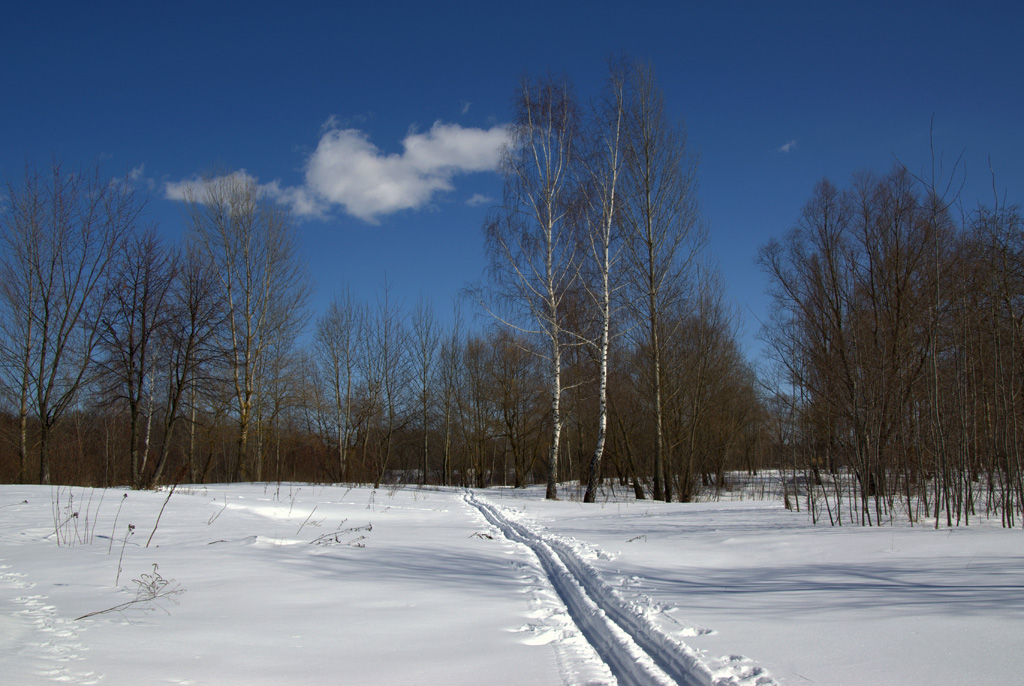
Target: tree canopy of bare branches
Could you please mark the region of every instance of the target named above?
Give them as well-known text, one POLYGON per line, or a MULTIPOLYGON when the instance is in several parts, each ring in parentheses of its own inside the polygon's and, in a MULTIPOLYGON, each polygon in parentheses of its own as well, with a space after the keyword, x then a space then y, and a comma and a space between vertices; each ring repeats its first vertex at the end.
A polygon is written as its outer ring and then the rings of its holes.
POLYGON ((261 478, 258 467, 263 456, 249 454, 249 434, 263 373, 275 345, 290 345, 305 322, 310 287, 305 265, 298 257, 295 228, 288 214, 263 196, 255 181, 243 174, 213 176, 188 188, 185 199, 188 222, 196 243, 204 248, 218 275, 227 311, 225 339, 222 344, 231 361, 230 370, 238 428, 236 469, 243 478, 261 478))

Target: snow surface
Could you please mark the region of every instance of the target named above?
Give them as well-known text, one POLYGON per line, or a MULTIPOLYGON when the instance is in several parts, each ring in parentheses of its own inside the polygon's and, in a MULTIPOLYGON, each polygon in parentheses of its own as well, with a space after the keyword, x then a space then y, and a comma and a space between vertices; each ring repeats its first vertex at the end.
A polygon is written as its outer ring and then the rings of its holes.
POLYGON ((807 517, 769 501, 672 504, 609 498, 594 505, 542 500, 543 490, 377 489, 295 484, 234 484, 176 488, 175 493, 0 485, 0 682, 14 684, 580 684, 1024 684, 1017 654, 1024 643, 1024 533, 980 520, 958 529, 901 526, 874 528, 813 526, 807 517), (166 595, 145 601, 147 591, 166 595))

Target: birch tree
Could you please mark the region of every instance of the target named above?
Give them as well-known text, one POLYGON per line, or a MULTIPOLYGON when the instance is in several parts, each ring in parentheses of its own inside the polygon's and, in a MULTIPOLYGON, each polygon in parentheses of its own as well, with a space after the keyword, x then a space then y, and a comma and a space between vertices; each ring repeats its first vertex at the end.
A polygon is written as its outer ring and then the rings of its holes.
POLYGON ((496 300, 507 309, 489 308, 506 324, 545 339, 551 422, 551 433, 547 462, 547 499, 557 498, 559 448, 562 425, 562 352, 568 335, 563 323, 563 298, 578 279, 575 228, 570 209, 578 189, 579 121, 578 107, 571 87, 567 81, 548 77, 535 83, 524 79, 516 95, 514 119, 509 131, 509 140, 502 153, 500 169, 505 181, 502 206, 489 220, 485 229, 491 280, 496 300))
POLYGON ((608 418, 608 378, 614 282, 613 273, 618 267, 618 248, 612 246, 617 237, 618 186, 622 167, 622 143, 626 102, 624 68, 613 66, 607 83, 605 97, 599 104, 595 113, 591 145, 592 153, 587 157, 588 182, 586 222, 588 255, 593 274, 589 291, 597 308, 599 337, 595 343, 599 367, 598 390, 598 420, 596 445, 589 466, 587 487, 584 497, 586 504, 595 502, 607 434, 608 418))

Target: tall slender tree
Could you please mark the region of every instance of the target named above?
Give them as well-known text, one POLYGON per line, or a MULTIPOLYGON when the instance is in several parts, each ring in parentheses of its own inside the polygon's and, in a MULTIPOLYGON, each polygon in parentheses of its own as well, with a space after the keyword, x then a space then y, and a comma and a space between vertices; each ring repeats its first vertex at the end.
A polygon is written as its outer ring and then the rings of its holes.
POLYGON ((626 112, 626 75, 624 66, 612 64, 604 95, 595 108, 589 140, 590 153, 586 158, 586 183, 585 204, 586 242, 589 272, 586 284, 597 311, 598 335, 594 344, 598 361, 598 418, 596 444, 590 461, 584 502, 595 503, 603 456, 607 439, 608 415, 608 384, 614 295, 619 258, 617 219, 619 195, 619 180, 622 170, 624 128, 626 112))
POLYGON ((327 397, 330 407, 337 444, 338 479, 343 481, 347 478, 348 468, 349 447, 354 433, 353 407, 359 357, 362 352, 363 331, 366 321, 365 307, 354 299, 347 287, 331 301, 326 312, 318 319, 314 342, 316 358, 327 387, 327 397))
POLYGON ((655 499, 672 499, 664 430, 664 377, 663 360, 666 341, 675 334, 664 313, 675 309, 688 295, 691 268, 706 242, 706 229, 699 212, 697 197, 697 156, 689 147, 684 124, 670 122, 662 94, 651 66, 635 62, 628 73, 628 94, 623 141, 624 155, 620 205, 623 230, 625 265, 632 294, 630 300, 636 324, 634 331, 641 338, 648 355, 645 373, 650 394, 655 430, 653 493, 655 499))
POLYGON ((102 318, 100 330, 102 354, 100 361, 109 396, 123 400, 128 409, 129 427, 129 460, 132 485, 137 488, 143 485, 149 457, 149 439, 153 419, 159 360, 159 342, 169 321, 167 302, 177 267, 174 256, 162 244, 151 227, 144 232, 129 237, 123 242, 113 263, 107 312, 102 318), (147 428, 145 445, 140 451, 140 435, 144 414, 147 428))
POLYGON ((461 308, 456 300, 453 305, 453 319, 450 327, 442 338, 438 355, 437 375, 440 395, 440 407, 442 415, 442 433, 443 439, 441 479, 443 485, 452 485, 452 463, 454 436, 453 426, 458 412, 458 395, 462 382, 462 367, 463 331, 461 308))
POLYGON ((580 113, 572 87, 565 79, 549 78, 534 82, 524 79, 516 95, 514 118, 509 130, 509 142, 503 150, 500 169, 505 181, 502 205, 490 218, 485 228, 493 292, 503 308, 491 307, 491 312, 513 327, 542 337, 546 342, 546 359, 551 421, 546 498, 557 499, 558 463, 562 425, 562 353, 568 334, 564 325, 564 298, 578 278, 576 225, 572 208, 579 190, 580 113))
POLYGON ((216 268, 225 297, 227 315, 224 348, 230 360, 230 371, 238 429, 235 475, 245 479, 257 479, 261 476, 256 470, 258 460, 249 455, 249 436, 262 380, 260 376, 274 345, 293 341, 305 323, 310 287, 304 263, 298 259, 297 235, 291 219, 287 213, 264 197, 254 179, 238 173, 211 177, 186 189, 185 202, 189 225, 196 242, 204 248, 216 268))
POLYGON ((429 451, 430 421, 434 395, 433 389, 440 337, 432 306, 422 298, 417 304, 412 314, 412 337, 411 341, 412 369, 420 415, 420 426, 422 433, 422 456, 420 481, 424 486, 427 482, 429 467, 429 451))
POLYGON ((371 432, 377 436, 376 449, 377 461, 373 469, 374 488, 378 488, 387 474, 398 434, 405 426, 408 419, 406 413, 409 383, 411 379, 408 349, 408 332, 404 313, 391 295, 391 285, 386 281, 378 295, 376 308, 369 318, 365 331, 363 375, 367 390, 368 417, 377 417, 375 431, 367 431, 367 441, 371 432))

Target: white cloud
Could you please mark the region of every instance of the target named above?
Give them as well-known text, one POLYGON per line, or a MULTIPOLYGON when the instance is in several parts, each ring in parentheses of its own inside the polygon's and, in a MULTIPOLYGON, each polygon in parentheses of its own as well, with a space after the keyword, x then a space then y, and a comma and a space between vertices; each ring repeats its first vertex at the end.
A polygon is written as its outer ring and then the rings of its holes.
POLYGON ((797 140, 791 139, 777 149, 776 151, 784 154, 788 154, 794 150, 797 146, 797 140))
POLYGON ((237 181, 245 183, 256 183, 257 179, 251 175, 246 170, 242 169, 225 175, 209 178, 196 177, 180 181, 169 181, 164 183, 164 196, 169 200, 184 201, 191 193, 198 201, 202 202, 208 187, 228 181, 237 181))
MULTIPOLYGON (((304 185, 286 188, 276 181, 260 185, 260 189, 269 197, 288 206, 299 216, 310 217, 324 216, 334 207, 340 207, 347 213, 370 223, 378 223, 381 217, 403 210, 423 208, 437 193, 453 190, 453 178, 460 174, 494 170, 498 164, 501 148, 507 138, 505 126, 496 126, 489 129, 469 128, 437 122, 426 132, 411 131, 403 138, 403 153, 385 154, 372 143, 367 134, 357 129, 336 127, 338 119, 331 117, 325 125, 326 130, 306 164, 304 185)), ((165 194, 169 199, 183 200, 187 189, 208 182, 198 179, 165 183, 165 194)), ((231 174, 255 181, 244 169, 231 174)))
POLYGON ((113 186, 123 186, 128 189, 136 190, 142 187, 152 191, 156 186, 156 181, 152 178, 145 175, 145 163, 130 169, 124 177, 113 177, 110 182, 113 186))
POLYGON ((321 126, 321 133, 323 133, 340 127, 340 118, 335 114, 331 114, 327 119, 321 126))
POLYGON ((400 154, 385 155, 371 142, 366 134, 356 129, 334 129, 324 134, 307 164, 305 188, 328 204, 342 206, 347 213, 375 224, 379 217, 406 209, 417 209, 427 204, 437 192, 453 190, 452 179, 458 174, 492 170, 497 166, 501 147, 506 140, 506 128, 499 126, 490 129, 464 128, 456 124, 444 124, 437 122, 425 133, 411 131, 403 141, 404 151, 400 154))
POLYGON ((169 181, 164 184, 164 197, 171 200, 181 201, 185 200, 188 190, 194 185, 200 183, 199 181, 186 180, 177 182, 169 181))
POLYGON ((260 190, 269 197, 277 202, 288 206, 298 215, 304 217, 324 217, 328 211, 327 205, 314 194, 310 193, 306 186, 292 187, 281 187, 280 183, 276 180, 260 186, 260 190))
POLYGON ((488 196, 479 193, 475 193, 466 201, 466 205, 474 207, 491 204, 494 202, 494 199, 488 196))

